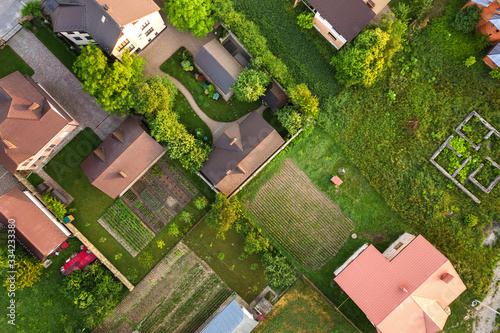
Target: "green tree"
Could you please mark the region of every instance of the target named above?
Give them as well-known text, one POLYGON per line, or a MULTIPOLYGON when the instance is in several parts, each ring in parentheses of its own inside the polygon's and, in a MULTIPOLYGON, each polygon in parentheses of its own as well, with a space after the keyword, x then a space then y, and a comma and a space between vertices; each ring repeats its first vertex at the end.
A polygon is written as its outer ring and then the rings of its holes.
POLYGON ((481 16, 481 10, 477 5, 472 5, 466 7, 462 10, 457 13, 454 21, 452 25, 457 30, 465 33, 469 33, 474 31, 475 27, 479 21, 481 16))
POLYGON ((272 80, 268 73, 260 70, 254 69, 249 69, 247 68, 239 75, 238 80, 232 88, 235 94, 235 96, 238 100, 248 102, 252 102, 258 100, 260 96, 264 95, 267 86, 272 80))
POLYGON ((199 210, 201 210, 205 208, 207 206, 208 202, 207 198, 203 196, 197 198, 194 203, 195 203, 195 207, 199 210))
POLYGON ((210 227, 217 230, 217 237, 225 240, 225 232, 230 229, 233 223, 238 219, 243 216, 243 210, 240 202, 237 198, 233 197, 230 199, 224 194, 219 192, 216 196, 215 202, 212 205, 212 209, 208 215, 206 220, 210 227))
POLYGON ((48 208, 54 215, 57 219, 62 220, 66 214, 67 210, 63 203, 53 197, 51 193, 48 192, 43 195, 43 199, 46 204, 47 204, 48 208))
POLYGON ((41 1, 29 1, 31 2, 27 2, 21 10, 21 15, 23 16, 27 16, 32 15, 37 19, 40 21, 44 20, 40 10, 41 5, 41 1))
MULTIPOLYGON (((16 261, 15 265, 16 269, 15 268, 16 273, 15 288, 17 290, 21 290, 26 287, 30 287, 40 280, 42 273, 43 269, 43 265, 37 259, 23 255, 21 258, 16 261)), ((11 284, 9 280, 4 280, 4 287, 9 288, 11 284)))
POLYGON ((147 81, 139 82, 134 86, 133 91, 135 98, 135 108, 138 113, 146 115, 146 117, 153 118, 160 112, 164 110, 171 110, 174 104, 175 98, 178 92, 178 90, 174 83, 166 76, 157 76, 146 79, 147 81))
POLYGON ((316 118, 319 113, 319 102, 317 97, 313 95, 305 84, 300 84, 293 87, 290 91, 290 97, 300 108, 300 109, 305 116, 316 118))
POLYGON ((244 251, 250 254, 257 252, 258 253, 263 253, 269 251, 272 247, 268 239, 260 234, 255 230, 252 230, 252 231, 248 233, 245 239, 244 251))
POLYGON ((292 106, 286 106, 281 109, 277 111, 277 117, 279 121, 288 132, 291 137, 299 130, 302 125, 302 118, 296 107, 292 106))
POLYGON ((129 56, 128 51, 123 54, 121 62, 119 60, 115 60, 112 65, 108 65, 108 58, 94 45, 89 45, 83 49, 81 53, 73 65, 73 69, 76 74, 82 83, 84 91, 87 91, 96 98, 103 109, 113 114, 123 115, 129 113, 134 104, 132 88, 138 81, 142 80, 142 72, 144 65, 144 60, 139 56, 135 55, 129 56))
POLYGON ((268 281, 271 288, 277 290, 290 285, 294 282, 296 277, 294 269, 284 256, 280 255, 273 256, 271 253, 268 253, 263 256, 262 261, 265 267, 264 271, 264 275, 268 281))
POLYGON ((189 30, 193 34, 200 38, 204 37, 212 30, 216 20, 215 16, 212 13, 214 9, 214 5, 212 0, 169 0, 163 10, 168 14, 169 21, 181 31, 189 30))
POLYGON ((180 232, 177 225, 174 223, 170 223, 169 227, 168 228, 168 235, 175 237, 177 237, 180 233, 180 232))
POLYGON ((308 13, 304 12, 297 16, 297 24, 301 27, 307 29, 311 29, 314 25, 314 14, 309 12, 308 13))
POLYGON ((384 18, 377 28, 367 30, 357 36, 356 40, 348 45, 337 55, 332 58, 332 65, 337 71, 336 76, 339 81, 346 86, 355 85, 371 86, 382 74, 385 69, 390 66, 393 55, 402 48, 402 37, 405 31, 406 26, 401 20, 384 18))

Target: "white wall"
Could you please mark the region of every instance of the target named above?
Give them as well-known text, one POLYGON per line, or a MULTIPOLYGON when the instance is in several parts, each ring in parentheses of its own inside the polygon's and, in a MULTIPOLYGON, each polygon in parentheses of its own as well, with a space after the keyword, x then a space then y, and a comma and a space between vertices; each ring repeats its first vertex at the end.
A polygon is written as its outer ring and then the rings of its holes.
POLYGON ((155 12, 138 20, 138 21, 125 25, 123 31, 123 36, 118 40, 112 53, 116 57, 121 59, 121 55, 125 50, 129 49, 132 54, 139 49, 143 49, 156 35, 166 28, 166 26, 159 13, 160 12, 155 12), (120 45, 127 40, 129 40, 125 47, 121 49, 120 45))
POLYGON ((344 44, 347 42, 345 38, 341 36, 341 34, 337 32, 327 20, 322 17, 321 16, 319 12, 316 12, 315 17, 317 19, 327 27, 334 36, 344 44))

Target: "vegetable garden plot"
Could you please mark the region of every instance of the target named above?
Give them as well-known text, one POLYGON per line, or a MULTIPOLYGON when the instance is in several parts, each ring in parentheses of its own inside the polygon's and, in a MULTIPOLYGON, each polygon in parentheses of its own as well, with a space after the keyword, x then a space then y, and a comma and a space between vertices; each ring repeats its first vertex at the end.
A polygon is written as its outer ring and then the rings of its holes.
POLYGON ((113 313, 93 331, 97 333, 104 332, 121 332, 120 329, 125 322, 130 324, 140 332, 195 332, 210 316, 233 292, 219 279, 215 273, 186 246, 180 241, 157 265, 115 309, 113 313))
POLYGON ((260 225, 266 229, 271 235, 278 242, 303 266, 309 270, 318 270, 335 256, 346 240, 350 233, 354 228, 353 222, 342 213, 339 207, 335 204, 324 194, 316 188, 306 175, 291 159, 287 159, 281 166, 281 171, 269 181, 261 187, 254 201, 245 203, 250 212, 260 225))
POLYGON ((124 246, 128 251, 128 248, 132 248, 135 253, 131 253, 134 257, 139 252, 155 237, 155 234, 143 224, 135 214, 125 205, 121 199, 117 199, 113 205, 107 209, 105 213, 102 215, 101 220, 105 222, 121 239, 117 239, 120 243, 124 241, 126 243, 124 246))

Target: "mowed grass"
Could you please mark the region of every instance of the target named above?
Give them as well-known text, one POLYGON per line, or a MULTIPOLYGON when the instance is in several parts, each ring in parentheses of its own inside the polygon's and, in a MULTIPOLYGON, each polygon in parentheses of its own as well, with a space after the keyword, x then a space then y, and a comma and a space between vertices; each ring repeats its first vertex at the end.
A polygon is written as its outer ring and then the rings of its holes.
MULTIPOLYGON (((341 211, 355 223, 354 233, 358 235, 357 239, 348 238, 344 245, 335 256, 320 269, 316 271, 311 271, 304 268, 286 250, 276 239, 263 228, 263 232, 272 240, 273 245, 283 252, 292 263, 305 275, 337 306, 342 305, 340 310, 364 332, 373 332, 374 328, 360 309, 347 296, 333 280, 334 276, 333 272, 362 245, 367 242, 372 243, 381 251, 385 250, 387 246, 405 232, 413 232, 410 228, 402 224, 398 216, 388 207, 383 199, 367 181, 356 167, 349 162, 339 148, 326 133, 316 128, 311 134, 298 142, 292 143, 292 147, 286 149, 257 176, 238 194, 243 202, 254 200, 261 188, 280 171, 285 160, 290 157, 308 177, 316 187, 340 207, 341 211), (337 189, 330 180, 333 175, 337 175, 345 182, 337 189), (345 175, 339 174, 339 169, 346 169, 345 175)), ((294 201, 292 203, 301 204, 294 201)))
POLYGON ((45 181, 37 174, 32 172, 27 178, 27 179, 35 188, 39 185, 45 181))
POLYGON ((254 300, 257 295, 267 286, 267 282, 263 274, 263 268, 261 262, 261 256, 258 254, 249 255, 244 261, 237 258, 244 253, 244 237, 231 228, 227 233, 225 240, 216 237, 217 232, 209 227, 207 223, 203 220, 189 233, 183 241, 198 256, 210 265, 211 268, 224 280, 227 285, 239 295, 248 303, 254 300), (251 264, 258 264, 257 270, 250 270, 251 264), (222 252, 225 258, 221 261, 218 257, 222 252))
POLYGON ((55 34, 51 30, 50 32, 50 27, 45 26, 40 22, 35 19, 31 22, 35 23, 29 28, 34 35, 55 55, 67 69, 73 72, 72 68, 73 64, 76 60, 76 55, 69 49, 69 45, 67 44, 55 34))
POLYGON ((221 96, 218 100, 213 100, 204 94, 203 83, 197 82, 194 77, 190 73, 183 70, 180 64, 180 56, 185 49, 186 48, 181 48, 159 67, 162 71, 177 79, 180 82, 189 90, 197 104, 204 113, 212 119, 217 121, 228 122, 236 120, 248 113, 255 110, 262 105, 261 99, 252 103, 242 102, 233 97, 229 102, 225 102, 221 96))
POLYGON ((33 69, 7 44, 4 48, 0 49, 0 79, 14 72, 19 71, 23 74, 33 75, 34 73, 33 69))
POLYGON ((326 333, 337 332, 335 333, 354 332, 358 332, 333 306, 304 279, 300 277, 276 304, 270 313, 252 332, 263 333, 286 333, 305 332, 326 333))
MULTIPOLYGON (((168 228, 164 228, 134 259, 97 221, 114 202, 114 200, 92 185, 80 167, 80 163, 102 142, 91 129, 87 128, 81 132, 46 165, 45 171, 71 195, 76 199, 67 208, 76 210, 71 214, 75 217, 73 225, 95 246, 105 255, 108 260, 134 284, 138 283, 149 271, 182 237, 189 229, 188 223, 180 219, 179 214, 175 216, 171 223, 175 223, 181 232, 179 236, 168 236, 168 228), (161 247, 157 246, 160 240, 166 244, 161 247), (118 259, 114 259, 117 254, 123 255, 118 259)), ((201 192, 182 209, 192 214, 194 223, 206 214, 206 210, 198 210, 194 205, 194 201, 198 196, 205 195, 212 202, 214 194, 204 182, 195 175, 181 170, 201 192)))
POLYGON ((202 140, 206 143, 211 146, 212 144, 212 136, 211 132, 209 128, 205 123, 196 113, 192 108, 182 93, 178 92, 175 98, 173 110, 179 117, 179 121, 184 125, 189 133, 202 140), (198 135, 197 131, 201 129, 202 135, 198 135), (204 138, 208 138, 205 140, 204 138))
POLYGON ((279 173, 261 187, 255 199, 245 201, 245 205, 256 220, 300 263, 302 267, 312 271, 318 270, 335 256, 336 252, 340 249, 354 228, 353 222, 345 216, 335 204, 314 186, 307 177, 289 157, 281 165, 279 173))

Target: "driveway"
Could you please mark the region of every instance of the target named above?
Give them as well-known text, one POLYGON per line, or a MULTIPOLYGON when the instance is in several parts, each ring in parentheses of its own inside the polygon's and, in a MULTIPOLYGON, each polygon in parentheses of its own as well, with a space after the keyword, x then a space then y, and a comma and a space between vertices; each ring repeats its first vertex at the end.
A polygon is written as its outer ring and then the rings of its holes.
POLYGON ((8 44, 34 71, 33 79, 44 87, 66 110, 82 127, 89 127, 102 139, 106 138, 125 119, 120 117, 110 115, 95 103, 95 98, 91 97, 88 93, 82 91, 82 87, 79 81, 29 30, 22 28, 15 36, 11 38, 8 44))

